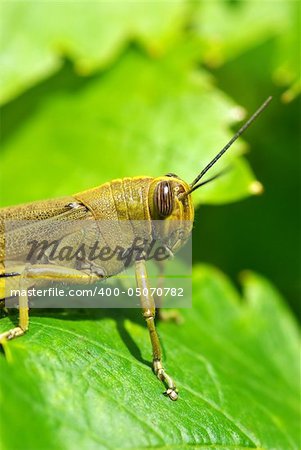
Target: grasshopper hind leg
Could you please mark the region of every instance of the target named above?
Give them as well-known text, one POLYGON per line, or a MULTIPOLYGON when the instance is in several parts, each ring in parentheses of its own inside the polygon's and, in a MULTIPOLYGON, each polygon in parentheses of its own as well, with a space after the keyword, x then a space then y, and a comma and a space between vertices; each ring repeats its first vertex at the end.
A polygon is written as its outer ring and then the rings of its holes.
MULTIPOLYGON (((17 286, 20 291, 27 293, 27 290, 30 286, 35 284, 44 280, 60 280, 68 282, 81 283, 89 283, 96 281, 104 277, 103 271, 99 269, 97 273, 90 270, 89 274, 81 272, 75 269, 66 268, 62 266, 49 265, 45 264, 35 266, 31 266, 24 269, 22 273, 11 273, 1 274, 0 279, 0 298, 5 297, 5 293, 11 291, 6 289, 5 284, 6 281, 10 283, 10 286, 14 285, 13 290, 17 286)), ((22 336, 28 329, 29 325, 29 317, 28 296, 26 295, 19 296, 19 323, 18 327, 13 328, 5 332, 0 334, 0 343, 4 340, 10 340, 16 337, 22 336)))
MULTIPOLYGON (((28 330, 29 322, 29 315, 28 300, 27 295, 25 296, 19 297, 19 326, 12 328, 5 332, 0 333, 0 344, 5 341, 21 336, 28 330)), ((21 283, 21 278, 20 274, 14 273, 5 273, 1 275, 1 280, 3 280, 3 287, 1 283, 1 297, 4 297, 5 288, 4 284, 7 279, 11 279, 18 280, 18 283, 21 283)), ((4 306, 4 298, 1 298, 0 302, 2 307, 4 306)))

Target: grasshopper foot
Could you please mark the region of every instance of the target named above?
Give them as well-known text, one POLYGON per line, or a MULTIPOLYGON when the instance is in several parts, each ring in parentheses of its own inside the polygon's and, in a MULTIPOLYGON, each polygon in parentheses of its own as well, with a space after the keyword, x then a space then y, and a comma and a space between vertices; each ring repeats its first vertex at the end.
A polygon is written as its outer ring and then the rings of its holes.
POLYGON ((173 380, 165 371, 162 365, 161 361, 155 360, 153 364, 154 370, 155 373, 159 380, 163 381, 164 385, 165 383, 167 387, 167 389, 164 393, 164 395, 168 396, 171 400, 176 401, 178 398, 178 391, 175 384, 173 380))
POLYGON ((172 401, 176 401, 178 398, 178 390, 175 388, 168 388, 164 393, 164 395, 169 397, 172 401))
POLYGON ((6 332, 0 333, 0 344, 5 341, 8 340, 10 340, 17 337, 21 336, 26 332, 20 327, 16 327, 11 329, 6 332))
POLYGON ((172 322, 178 325, 179 325, 183 324, 184 320, 181 314, 176 310, 169 310, 167 311, 160 308, 159 308, 157 312, 157 317, 160 322, 172 322))

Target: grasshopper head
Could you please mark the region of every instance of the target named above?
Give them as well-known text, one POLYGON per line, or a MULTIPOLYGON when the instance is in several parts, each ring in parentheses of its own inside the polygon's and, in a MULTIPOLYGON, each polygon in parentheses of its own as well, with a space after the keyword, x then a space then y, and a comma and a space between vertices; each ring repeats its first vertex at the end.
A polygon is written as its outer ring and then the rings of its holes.
POLYGON ((168 174, 163 177, 153 179, 150 186, 149 195, 149 201, 151 218, 155 221, 154 229, 153 233, 155 238, 159 238, 172 253, 180 248, 188 238, 191 231, 194 215, 194 210, 191 198, 192 192, 219 177, 224 171, 219 173, 204 181, 200 181, 204 176, 228 150, 239 137, 262 112, 268 105, 273 97, 268 97, 258 109, 236 133, 230 140, 216 155, 197 176, 190 185, 182 180, 174 174, 168 174))
POLYGON ((182 195, 189 192, 190 187, 187 183, 173 174, 167 174, 167 176, 156 178, 151 182, 149 193, 149 201, 151 218, 154 222, 154 237, 162 241, 162 242, 173 254, 186 242, 192 230, 194 215, 194 209, 191 197, 190 195, 182 195))

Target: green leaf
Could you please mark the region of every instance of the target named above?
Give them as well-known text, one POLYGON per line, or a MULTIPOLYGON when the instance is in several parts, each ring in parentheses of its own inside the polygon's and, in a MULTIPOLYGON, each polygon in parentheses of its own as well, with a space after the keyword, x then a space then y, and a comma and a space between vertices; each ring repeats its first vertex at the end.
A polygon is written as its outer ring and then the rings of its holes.
POLYGON ((2 71, 1 102, 7 101, 57 71, 62 65, 65 56, 74 62, 77 72, 86 75, 109 64, 115 59, 130 40, 138 42, 152 55, 162 54, 177 37, 186 18, 185 13, 186 6, 184 1, 162 2, 149 1, 145 2, 88 1, 80 0, 75 2, 69 1, 55 1, 51 0, 46 2, 26 1, 2 1, 2 32, 1 65, 2 71))
POLYGON ((300 91, 300 59, 299 52, 300 30, 299 20, 300 14, 300 2, 281 0, 275 2, 252 0, 236 0, 232 1, 216 0, 214 1, 201 1, 197 4, 193 18, 194 29, 202 44, 202 61, 212 67, 217 67, 245 53, 250 49, 261 45, 271 39, 275 42, 274 51, 271 56, 273 69, 270 74, 276 82, 289 88, 283 95, 284 101, 291 101, 300 91))
MULTIPOLYGON (((153 60, 134 50, 128 51, 115 66, 76 89, 54 91, 50 98, 37 93, 40 103, 14 131, 4 144, 0 159, 3 186, 7 189, 1 201, 2 205, 6 205, 57 196, 69 195, 113 179, 128 176, 161 176, 171 171, 190 183, 201 170, 227 142, 233 133, 228 130, 231 123, 241 116, 241 112, 230 99, 212 85, 205 72, 196 71, 191 60, 187 61, 186 48, 181 48, 175 52, 171 52, 165 59, 153 60)), ((246 161, 237 157, 244 149, 241 141, 234 145, 210 173, 214 174, 225 167, 232 167, 230 171, 214 183, 205 186, 194 194, 195 201, 218 203, 237 200, 254 192, 254 177, 246 161)))
MULTIPOLYGON (((8 450, 17 448, 44 449, 73 449, 75 444, 82 449, 105 448, 205 448, 230 450, 246 448, 290 450, 299 448, 299 345, 297 328, 276 290, 264 279, 252 273, 243 274, 243 298, 239 295, 227 279, 215 269, 205 266, 199 266, 194 269, 193 286, 193 309, 180 310, 184 320, 182 325, 159 323, 159 333, 166 353, 165 364, 178 383, 180 394, 178 402, 172 402, 162 395, 163 387, 153 374, 149 365, 151 354, 148 335, 139 310, 91 310, 51 312, 32 310, 30 331, 24 336, 4 345, 7 359, 0 357, 2 448, 8 450)), ((10 320, 6 317, 0 321, 1 332, 10 326, 10 320)))
POLYGON ((217 0, 213 2, 198 2, 198 7, 194 16, 196 31, 204 44, 204 60, 213 65, 218 65, 243 53, 250 48, 257 45, 274 36, 283 33, 289 26, 289 17, 290 7, 287 2, 281 0, 272 4, 269 2, 259 2, 256 0, 249 0, 230 2, 222 0, 217 0))
POLYGON ((291 101, 300 94, 301 90, 300 65, 300 50, 299 46, 300 38, 300 22, 301 6, 299 1, 289 2, 290 10, 290 20, 286 30, 279 36, 276 54, 275 70, 273 75, 276 83, 289 88, 283 93, 282 98, 283 101, 287 102, 291 101))

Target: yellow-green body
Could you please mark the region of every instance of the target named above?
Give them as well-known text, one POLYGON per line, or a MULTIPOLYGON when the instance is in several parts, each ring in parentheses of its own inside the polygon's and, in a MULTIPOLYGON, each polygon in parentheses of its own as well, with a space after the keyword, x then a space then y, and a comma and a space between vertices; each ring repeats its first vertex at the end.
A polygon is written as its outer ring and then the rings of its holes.
MULTIPOLYGON (((25 288, 26 296, 19 296, 19 326, 0 334, 0 343, 23 335, 28 329, 29 323, 27 289, 30 285, 56 279, 77 283, 87 283, 118 273, 125 268, 123 262, 115 259, 101 262, 101 267, 83 264, 80 268, 77 261, 67 267, 59 262, 52 264, 46 259, 43 264, 33 264, 28 268, 25 263, 28 250, 28 243, 38 237, 39 240, 54 240, 63 237, 61 241, 62 245, 75 246, 84 240, 92 243, 101 238, 109 248, 119 246, 129 249, 136 237, 145 239, 150 242, 159 236, 161 241, 172 253, 178 250, 188 238, 192 228, 194 211, 190 196, 180 196, 189 191, 189 185, 175 176, 167 176, 158 178, 142 177, 118 179, 68 197, 46 201, 42 201, 0 209, 0 306, 4 304, 4 299, 11 290, 25 288), (7 227, 14 221, 13 228, 7 227)), ((172 400, 177 400, 178 392, 174 381, 166 372, 162 364, 162 352, 154 321, 155 313, 155 302, 148 283, 145 259, 131 261, 135 265, 136 283, 141 292, 140 299, 144 318, 148 327, 153 353, 153 369, 158 378, 165 383, 167 388, 165 394, 172 400)))
MULTIPOLYGON (((144 237, 150 241, 153 237, 155 231, 152 221, 161 220, 156 214, 153 203, 154 192, 157 184, 165 180, 174 185, 174 189, 183 192, 189 189, 188 185, 178 178, 168 177, 134 177, 114 180, 103 184, 95 188, 78 193, 73 196, 34 202, 0 209, 0 299, 5 298, 5 292, 18 288, 19 276, 23 271, 25 258, 28 251, 28 242, 35 238, 52 240, 65 235, 62 245, 73 245, 78 244, 84 240, 94 242, 100 237, 111 249, 116 246, 129 247, 138 233, 141 238, 142 222, 144 237), (89 230, 89 236, 83 237, 83 228, 89 230), (10 220, 14 222, 13 231, 9 230, 10 220), (2 275, 14 273, 17 275, 6 277, 2 275), (9 261, 5 255, 9 253, 9 261), (104 225, 109 222, 109 226, 104 225)), ((181 227, 185 238, 181 239, 181 246, 191 232, 194 214, 191 197, 187 196, 184 202, 176 201, 174 209, 170 216, 162 221, 163 231, 167 242, 173 230, 174 223, 181 227)), ((102 261, 102 270, 110 276, 117 274, 124 269, 123 261, 102 261)), ((75 282, 81 281, 76 274, 70 270, 70 274, 75 282)), ((69 264, 70 269, 77 268, 69 264)), ((64 261, 56 263, 63 265, 64 261)), ((175 244, 171 243, 170 248, 175 244)))
MULTIPOLYGON (((165 248, 174 253, 184 244, 191 232, 194 216, 194 210, 190 194, 197 189, 220 176, 216 175, 204 181, 200 181, 209 170, 268 105, 271 100, 270 96, 223 148, 198 175, 190 185, 171 174, 159 178, 141 177, 118 179, 74 195, 55 200, 41 201, 18 206, 0 209, 0 304, 7 291, 7 284, 20 286, 26 282, 33 283, 46 278, 53 280, 57 278, 77 282, 87 281, 99 278, 100 274, 94 266, 88 273, 85 268, 71 267, 65 268, 59 265, 46 264, 27 268, 23 258, 28 251, 27 242, 38 236, 40 240, 64 236, 64 241, 69 244, 81 242, 84 227, 83 223, 91 223, 85 239, 92 242, 100 235, 110 248, 119 245, 127 249, 136 236, 145 238, 149 241, 159 237, 165 248), (17 221, 17 225, 10 231, 5 228, 8 221, 17 221), (99 226, 105 222, 111 222, 109 227, 99 226), (136 227, 136 221, 140 221, 140 227, 136 227), (141 221, 143 224, 141 237, 141 221)), ((178 392, 174 381, 166 372, 162 364, 162 352, 154 321, 155 313, 155 302, 149 287, 146 266, 146 258, 134 260, 137 287, 141 290, 140 299, 144 318, 148 327, 153 353, 153 369, 158 378, 164 382, 167 388, 165 394, 172 400, 177 400, 178 392)), ((22 335, 28 330, 28 300, 26 294, 25 298, 19 298, 19 326, 0 334, 0 343, 22 335)), ((101 267, 110 276, 119 272, 125 267, 114 260, 101 267)))

